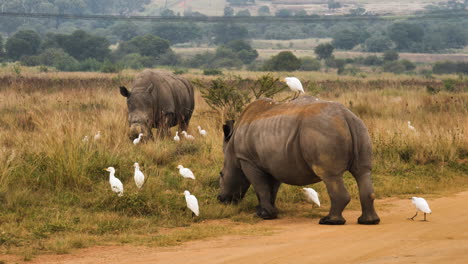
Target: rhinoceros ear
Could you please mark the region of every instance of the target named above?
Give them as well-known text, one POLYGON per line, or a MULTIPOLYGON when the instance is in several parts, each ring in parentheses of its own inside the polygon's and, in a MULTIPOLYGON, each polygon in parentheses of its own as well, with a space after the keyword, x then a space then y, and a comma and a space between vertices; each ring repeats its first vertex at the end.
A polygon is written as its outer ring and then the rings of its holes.
POLYGON ((126 87, 122 86, 121 85, 120 90, 121 95, 128 98, 130 96, 130 92, 128 91, 126 87))
POLYGON ((227 142, 231 137, 233 133, 234 125, 235 120, 228 120, 227 119, 226 124, 223 125, 224 137, 224 141, 227 142))

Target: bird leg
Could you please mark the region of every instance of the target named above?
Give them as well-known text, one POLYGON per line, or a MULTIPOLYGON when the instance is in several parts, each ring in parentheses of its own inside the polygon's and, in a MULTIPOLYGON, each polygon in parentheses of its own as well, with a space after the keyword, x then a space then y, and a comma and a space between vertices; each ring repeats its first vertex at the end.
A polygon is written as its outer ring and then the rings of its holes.
POLYGON ((416 211, 416 214, 412 217, 407 219, 410 220, 414 220, 414 217, 416 217, 418 213, 418 211, 416 211))
POLYGON ((424 213, 424 220, 422 221, 427 221, 426 218, 426 213, 424 213))

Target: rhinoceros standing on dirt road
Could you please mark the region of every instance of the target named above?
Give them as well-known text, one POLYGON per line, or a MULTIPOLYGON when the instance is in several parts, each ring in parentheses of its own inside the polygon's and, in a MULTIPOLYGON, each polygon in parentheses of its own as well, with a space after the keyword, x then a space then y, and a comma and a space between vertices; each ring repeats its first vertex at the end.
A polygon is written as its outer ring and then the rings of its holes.
POLYGON ((128 91, 126 87, 120 87, 120 93, 127 98, 128 114, 128 120, 130 128, 130 138, 134 139, 142 132, 146 138, 152 136, 151 128, 159 128, 159 135, 166 136, 169 134, 169 128, 178 125, 180 130, 187 130, 192 113, 194 109, 194 93, 193 88, 189 81, 167 72, 158 70, 146 70, 138 75, 132 86, 132 90, 128 91))
POLYGON ((275 206, 276 197, 280 184, 303 185, 324 181, 331 201, 331 207, 328 215, 320 219, 320 224, 340 225, 345 223, 342 212, 350 200, 350 196, 343 183, 343 173, 349 170, 356 180, 359 188, 362 213, 357 222, 361 224, 378 224, 380 220, 374 209, 374 193, 371 177, 371 144, 367 129, 361 120, 339 103, 323 101, 308 95, 286 103, 277 103, 269 99, 257 100, 246 107, 235 126, 233 122, 224 125, 224 166, 220 175, 220 193, 217 197, 222 203, 241 200, 252 183, 259 201, 256 211, 257 215, 265 219, 272 219, 277 217, 278 210, 275 206))

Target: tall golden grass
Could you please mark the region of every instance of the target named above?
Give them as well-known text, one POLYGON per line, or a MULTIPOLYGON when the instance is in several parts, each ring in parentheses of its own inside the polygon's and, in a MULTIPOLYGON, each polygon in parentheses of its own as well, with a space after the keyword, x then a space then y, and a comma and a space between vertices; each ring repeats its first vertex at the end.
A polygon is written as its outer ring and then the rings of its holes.
MULTIPOLYGON (((226 227, 216 229, 212 225, 200 223, 217 219, 247 222, 259 221, 252 215, 257 202, 253 189, 239 205, 221 205, 216 200, 218 189, 218 174, 222 166, 222 117, 205 103, 197 90, 195 111, 188 131, 197 137, 195 141, 175 143, 171 140, 155 140, 135 147, 127 137, 126 103, 117 90, 119 85, 129 85, 136 72, 130 71, 121 74, 71 73, 23 73, 20 77, 8 73, 0 75, 0 221, 0 248, 3 253, 23 254, 27 259, 36 254, 45 252, 66 253, 71 249, 98 244, 136 243, 150 245, 169 245, 186 240, 232 232, 233 225, 223 223, 226 227), (107 173, 102 169, 111 166, 117 169, 116 175, 124 184, 124 196, 120 199, 110 190, 107 173), (183 192, 186 188, 199 198, 201 217, 193 219, 186 209, 183 192), (139 162, 149 180, 139 193, 133 182, 133 162, 139 162), (197 177, 196 181, 186 180, 180 177, 176 168, 178 164, 190 167, 197 177), (208 131, 208 138, 197 136, 197 125, 208 131), (160 232, 171 227, 186 227, 183 232, 160 232), (93 135, 100 130, 103 138, 93 142, 93 135), (81 141, 87 134, 89 142, 81 141)), ((310 89, 308 93, 318 94, 319 98, 341 102, 362 118, 368 127, 373 141, 374 165, 373 177, 377 197, 446 193, 460 190, 467 187, 468 157, 468 93, 450 93, 428 94, 425 89, 426 85, 441 86, 440 80, 429 80, 412 77, 387 75, 370 76, 366 78, 344 77, 328 74, 296 73, 310 89), (408 129, 408 119, 415 126, 415 132, 408 129)), ((305 203, 298 186, 282 186, 278 198, 279 216, 318 217, 326 214, 329 203, 324 185, 320 183, 313 186, 321 195, 323 208, 311 210, 305 203)), ((356 183, 348 174, 344 178, 353 197, 351 208, 359 209, 356 183)), ((209 79, 193 71, 184 77, 205 81, 209 79)), ((255 78, 259 73, 233 72, 247 78, 255 78)), ((278 73, 274 76, 285 76, 291 73, 278 73)))

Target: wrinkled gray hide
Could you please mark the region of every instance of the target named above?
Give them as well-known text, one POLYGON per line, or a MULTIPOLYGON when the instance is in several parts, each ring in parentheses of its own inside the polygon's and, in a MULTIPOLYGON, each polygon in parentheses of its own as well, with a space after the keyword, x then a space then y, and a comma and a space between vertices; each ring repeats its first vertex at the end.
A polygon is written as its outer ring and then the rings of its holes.
POLYGON ((169 128, 178 125, 180 130, 187 130, 192 113, 194 109, 194 93, 193 88, 190 82, 169 72, 157 70, 146 70, 139 74, 133 83, 131 92, 125 87, 120 87, 120 93, 127 98, 128 114, 128 120, 130 128, 129 135, 131 139, 137 138, 139 133, 143 133, 145 138, 152 137, 151 128, 157 128, 159 136, 167 136, 169 133, 169 128))
POLYGON ((300 186, 324 181, 331 201, 330 213, 320 220, 319 224, 345 224, 342 212, 350 200, 350 196, 343 183, 343 173, 347 170, 351 172, 358 184, 362 209, 362 214, 357 221, 361 224, 378 224, 380 220, 376 213, 373 205, 375 196, 371 179, 371 165, 372 148, 367 129, 361 120, 339 103, 323 101, 308 95, 286 103, 276 103, 269 99, 258 100, 248 105, 234 126, 232 121, 224 126, 224 165, 220 177, 220 192, 218 199, 223 202, 229 202, 241 200, 251 184, 254 188, 260 203, 256 211, 257 215, 265 219, 276 219, 278 211, 275 205, 276 196, 281 183, 300 186))

